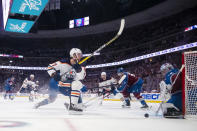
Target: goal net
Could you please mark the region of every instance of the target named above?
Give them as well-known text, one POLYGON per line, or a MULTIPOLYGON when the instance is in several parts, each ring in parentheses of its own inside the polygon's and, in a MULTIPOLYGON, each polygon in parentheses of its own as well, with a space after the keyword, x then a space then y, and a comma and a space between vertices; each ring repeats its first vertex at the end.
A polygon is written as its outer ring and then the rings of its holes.
POLYGON ((183 70, 183 104, 183 112, 186 118, 197 118, 197 51, 193 51, 189 52, 185 52, 183 55, 183 64, 185 64, 185 70, 183 70))

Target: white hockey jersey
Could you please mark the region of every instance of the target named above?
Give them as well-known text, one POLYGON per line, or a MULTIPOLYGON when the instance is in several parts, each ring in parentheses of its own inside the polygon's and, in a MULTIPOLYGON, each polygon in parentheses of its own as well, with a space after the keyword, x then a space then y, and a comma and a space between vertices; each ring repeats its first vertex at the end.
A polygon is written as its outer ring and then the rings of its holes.
MULTIPOLYGON (((115 80, 112 76, 112 79, 111 77, 107 77, 106 80, 104 80, 100 79, 99 86, 100 87, 102 87, 107 90, 111 90, 111 87, 116 84, 117 84, 116 78, 115 80)), ((101 89, 100 88, 100 90, 101 90, 101 89)))
POLYGON ((52 75, 52 74, 58 71, 59 71, 61 79, 62 83, 63 82, 70 78, 70 79, 77 80, 83 80, 85 78, 86 74, 85 67, 82 67, 82 68, 81 72, 79 72, 77 73, 75 69, 74 69, 70 63, 70 61, 68 60, 61 60, 49 65, 48 68, 48 73, 51 77, 52 75))
POLYGON ((33 89, 36 87, 36 83, 34 81, 30 80, 27 78, 23 81, 22 88, 27 88, 28 86, 33 89))

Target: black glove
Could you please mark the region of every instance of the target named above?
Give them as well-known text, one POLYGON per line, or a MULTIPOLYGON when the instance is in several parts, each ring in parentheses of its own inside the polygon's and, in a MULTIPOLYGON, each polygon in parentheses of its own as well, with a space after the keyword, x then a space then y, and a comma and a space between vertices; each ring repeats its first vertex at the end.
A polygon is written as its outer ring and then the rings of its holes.
POLYGON ((54 80, 56 81, 60 81, 61 79, 60 73, 58 73, 56 72, 53 76, 54 80))
POLYGON ((76 73, 78 73, 82 71, 82 70, 81 66, 77 63, 71 66, 75 69, 76 73))

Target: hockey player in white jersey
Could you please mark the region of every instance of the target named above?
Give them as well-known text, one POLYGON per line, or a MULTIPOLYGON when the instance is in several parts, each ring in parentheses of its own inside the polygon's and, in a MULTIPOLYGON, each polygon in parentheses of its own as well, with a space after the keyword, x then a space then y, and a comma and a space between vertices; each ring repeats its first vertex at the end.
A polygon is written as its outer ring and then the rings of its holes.
POLYGON ((98 95, 101 96, 102 96, 100 103, 101 105, 106 94, 110 95, 111 94, 117 95, 116 94, 117 92, 115 91, 116 87, 115 86, 117 83, 116 79, 112 77, 109 76, 109 74, 108 76, 106 72, 102 72, 101 74, 101 78, 100 76, 98 87, 99 85, 99 91, 98 95))
POLYGON ((82 112, 83 110, 81 105, 82 101, 81 94, 81 90, 85 90, 82 88, 85 88, 81 82, 79 81, 84 79, 86 75, 85 67, 83 67, 80 65, 78 63, 82 57, 82 52, 81 50, 77 48, 74 48, 70 50, 70 59, 66 59, 59 61, 56 62, 48 66, 48 74, 50 75, 51 79, 49 85, 49 98, 46 99, 35 105, 35 108, 54 102, 57 97, 57 93, 59 92, 67 96, 69 96, 70 100, 70 103, 68 107, 66 103, 67 110, 74 111, 82 112))
POLYGON ((34 101, 34 92, 36 85, 36 83, 34 81, 35 76, 32 74, 28 77, 30 78, 25 78, 25 80, 24 80, 22 85, 19 91, 19 93, 28 93, 29 95, 29 101, 34 101))

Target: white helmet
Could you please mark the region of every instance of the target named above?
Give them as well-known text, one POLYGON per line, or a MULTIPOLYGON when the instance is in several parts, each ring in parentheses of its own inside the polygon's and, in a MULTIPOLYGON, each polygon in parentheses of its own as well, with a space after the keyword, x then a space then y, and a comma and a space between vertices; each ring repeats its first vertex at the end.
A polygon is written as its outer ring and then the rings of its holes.
POLYGON ((106 72, 102 72, 101 75, 102 76, 106 76, 106 72))
POLYGON ((174 68, 172 64, 168 63, 163 64, 160 68, 160 71, 163 72, 165 70, 170 70, 174 68))
POLYGON ((80 49, 76 48, 72 48, 70 51, 70 57, 72 57, 73 59, 74 55, 75 54, 82 54, 82 51, 80 49))
POLYGON ((32 74, 31 73, 30 78, 34 78, 34 74, 32 74))

